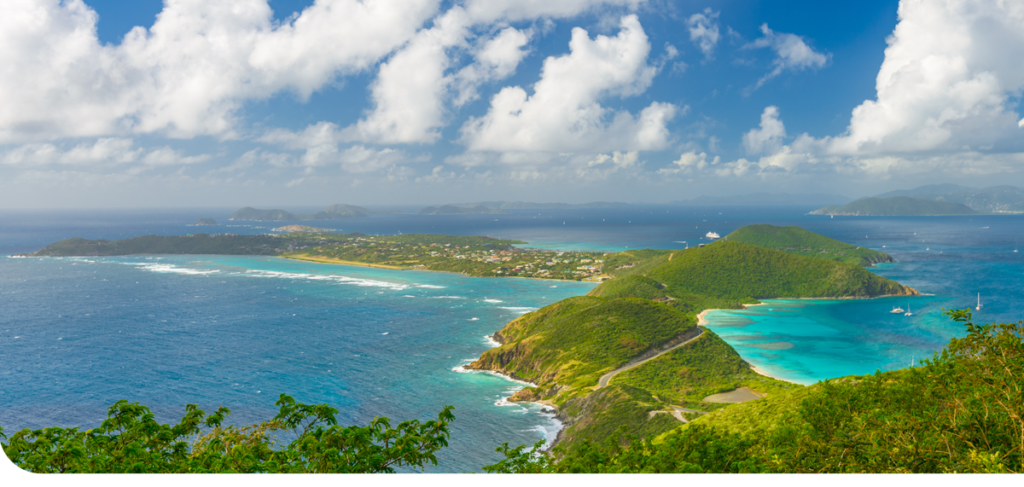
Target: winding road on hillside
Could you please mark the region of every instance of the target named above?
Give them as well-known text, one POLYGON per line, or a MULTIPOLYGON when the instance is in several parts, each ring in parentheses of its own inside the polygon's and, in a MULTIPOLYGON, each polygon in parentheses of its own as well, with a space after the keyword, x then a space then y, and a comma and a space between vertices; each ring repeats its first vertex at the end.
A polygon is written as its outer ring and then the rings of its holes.
POLYGON ((606 387, 610 382, 613 377, 622 372, 629 370, 659 357, 664 354, 690 343, 702 336, 704 332, 703 328, 697 327, 697 335, 691 338, 662 351, 650 357, 635 362, 631 361, 620 367, 602 376, 599 380, 597 390, 606 387))

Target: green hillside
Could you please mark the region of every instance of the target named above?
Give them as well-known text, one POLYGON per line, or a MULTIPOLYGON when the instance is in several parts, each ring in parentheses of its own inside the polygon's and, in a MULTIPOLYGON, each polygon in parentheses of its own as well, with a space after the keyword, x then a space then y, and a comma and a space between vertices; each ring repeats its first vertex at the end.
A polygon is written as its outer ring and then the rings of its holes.
POLYGON ((761 224, 744 226, 725 236, 726 241, 740 242, 798 255, 805 255, 858 265, 866 267, 876 263, 896 261, 888 254, 846 243, 794 226, 780 227, 772 225, 761 224))
POLYGON ((645 276, 665 286, 664 292, 669 296, 706 295, 722 299, 733 299, 749 302, 764 298, 856 297, 872 297, 888 295, 914 295, 916 291, 854 265, 810 257, 795 255, 733 241, 720 241, 702 248, 693 248, 673 253, 670 260, 646 272, 645 276))
POLYGON ((958 203, 917 199, 904 196, 897 196, 889 198, 869 198, 858 200, 842 206, 828 206, 811 212, 811 214, 863 216, 926 216, 949 215, 966 215, 977 214, 978 212, 965 205, 958 203))
POLYGON ((610 299, 582 296, 567 299, 520 317, 507 325, 494 336, 504 345, 487 351, 468 368, 499 371, 537 384, 540 390, 557 383, 570 388, 590 387, 596 384, 600 376, 647 350, 695 328, 697 322, 694 318, 668 306, 637 298, 610 299))

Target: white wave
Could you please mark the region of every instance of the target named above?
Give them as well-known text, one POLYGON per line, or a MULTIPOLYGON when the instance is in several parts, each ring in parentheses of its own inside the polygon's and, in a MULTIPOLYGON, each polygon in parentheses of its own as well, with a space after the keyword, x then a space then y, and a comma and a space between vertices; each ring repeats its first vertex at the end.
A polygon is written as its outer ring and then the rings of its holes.
POLYGON ((380 287, 395 290, 403 290, 408 288, 408 285, 367 279, 362 279, 339 275, 293 273, 278 271, 256 270, 248 270, 243 273, 236 275, 244 275, 252 277, 265 278, 300 279, 319 281, 331 281, 339 284, 352 285, 363 287, 380 287))
POLYGON ((480 319, 476 317, 474 317, 468 320, 469 321, 477 321, 480 319))
POLYGON ((411 298, 415 298, 417 296, 409 295, 404 295, 403 297, 411 298))
POLYGON ((492 299, 485 299, 482 301, 490 303, 500 303, 504 302, 502 300, 492 299))
POLYGON ((464 364, 453 368, 451 370, 458 373, 478 373, 490 375, 504 379, 525 386, 536 387, 536 384, 529 382, 516 379, 494 371, 478 370, 466 369, 465 366, 478 359, 474 358, 475 359, 463 359, 464 364))
POLYGON ((466 299, 465 297, 459 296, 435 296, 432 298, 437 299, 466 299))
POLYGON ((423 284, 419 284, 415 286, 419 288, 430 289, 443 289, 446 287, 442 286, 432 285, 423 284))
POLYGON ((189 275, 205 275, 218 273, 221 271, 214 269, 208 270, 204 270, 178 267, 172 264, 156 264, 138 263, 137 265, 142 269, 159 273, 175 273, 189 275))
POLYGON ((521 315, 537 310, 539 308, 529 307, 499 307, 500 309, 504 309, 516 312, 521 315))
POLYGON ((484 337, 489 345, 493 348, 498 347, 502 346, 501 345, 500 343, 493 339, 493 336, 489 335, 485 335, 484 337))

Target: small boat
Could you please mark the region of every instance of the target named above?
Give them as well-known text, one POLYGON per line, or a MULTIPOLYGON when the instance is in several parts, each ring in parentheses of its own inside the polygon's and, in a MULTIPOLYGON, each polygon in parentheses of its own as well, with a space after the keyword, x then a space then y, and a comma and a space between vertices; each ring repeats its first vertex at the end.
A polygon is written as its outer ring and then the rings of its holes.
POLYGON ((976 308, 976 310, 980 311, 981 310, 983 306, 981 302, 980 301, 980 292, 978 295, 978 300, 976 308))
POLYGON ((905 312, 903 309, 897 306, 898 307, 893 308, 891 312, 893 314, 901 314, 905 312))
POLYGON ((704 237, 712 240, 720 238, 720 235, 715 232, 708 232, 704 237))
POLYGON ((908 302, 908 307, 906 313, 903 315, 908 316, 912 316, 913 314, 910 309, 910 306, 908 302))

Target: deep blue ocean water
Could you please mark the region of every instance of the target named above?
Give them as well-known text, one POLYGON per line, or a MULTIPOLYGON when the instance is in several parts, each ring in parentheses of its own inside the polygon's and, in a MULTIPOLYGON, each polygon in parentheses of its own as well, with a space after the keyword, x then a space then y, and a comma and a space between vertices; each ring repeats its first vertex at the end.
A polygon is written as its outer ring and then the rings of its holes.
MULTIPOLYGON (((135 256, 112 258, 0 258, 0 424, 8 432, 26 427, 98 425, 110 403, 123 398, 150 406, 162 422, 178 420, 188 402, 210 411, 221 405, 231 408, 233 422, 243 424, 270 418, 278 394, 285 392, 304 402, 328 402, 339 409, 341 423, 364 424, 378 414, 396 420, 432 418, 446 403, 457 406, 451 446, 439 454, 441 465, 427 471, 473 471, 500 458, 492 450, 501 443, 528 444, 551 434, 556 426, 535 406, 509 405, 501 400, 521 386, 496 376, 452 370, 494 345, 485 337, 522 313, 592 289, 589 283, 467 277, 454 274, 388 270, 307 263, 264 257, 184 256, 135 256)), ((751 362, 777 376, 806 383, 829 377, 903 367, 934 352, 963 331, 941 315, 941 308, 973 306, 978 292, 985 304, 978 321, 1014 321, 1024 316, 1024 254, 1012 252, 1024 239, 1024 216, 870 218, 809 216, 802 207, 649 207, 606 210, 523 210, 504 215, 381 215, 368 218, 297 223, 371 234, 428 233, 492 236, 525 240, 535 247, 618 251, 628 248, 679 248, 700 243, 706 231, 724 234, 749 223, 797 225, 838 239, 888 252, 900 262, 871 269, 931 295, 905 299, 776 302, 742 311, 712 312, 709 325, 751 362), (911 306, 913 317, 887 313, 894 305, 911 306)), ((32 251, 67 237, 118 239, 147 234, 264 233, 291 222, 228 222, 232 209, 0 212, 0 255, 32 251), (201 217, 214 217, 223 225, 198 228, 188 225, 201 217)))

